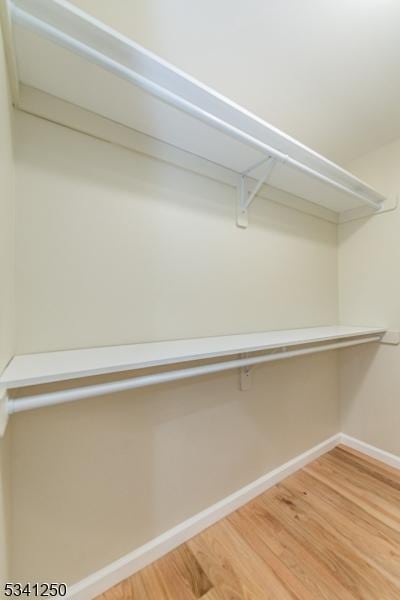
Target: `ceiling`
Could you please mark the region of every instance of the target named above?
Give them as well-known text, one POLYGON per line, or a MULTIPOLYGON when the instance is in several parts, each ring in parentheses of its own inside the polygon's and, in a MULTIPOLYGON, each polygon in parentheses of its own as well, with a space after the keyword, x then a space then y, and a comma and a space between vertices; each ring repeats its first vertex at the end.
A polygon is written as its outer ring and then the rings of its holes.
POLYGON ((190 74, 334 161, 344 164, 400 136, 400 2, 396 0, 115 0, 73 0, 74 4, 128 36, 190 74))

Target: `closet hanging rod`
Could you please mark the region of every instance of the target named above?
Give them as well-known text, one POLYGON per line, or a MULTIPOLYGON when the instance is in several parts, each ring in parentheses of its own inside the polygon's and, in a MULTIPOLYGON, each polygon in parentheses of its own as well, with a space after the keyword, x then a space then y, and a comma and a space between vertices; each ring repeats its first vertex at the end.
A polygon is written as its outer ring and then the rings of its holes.
POLYGON ((103 395, 120 392, 152 385, 171 382, 203 375, 215 373, 238 368, 242 368, 273 361, 348 347, 368 343, 381 341, 381 335, 374 335, 358 339, 326 344, 306 348, 302 348, 289 351, 285 350, 271 354, 243 358, 217 363, 147 375, 111 382, 80 387, 72 389, 28 396, 18 399, 7 399, 7 413, 11 414, 20 412, 103 395))
POLYGON ((93 62, 101 67, 134 84, 152 95, 194 117, 212 127, 263 153, 266 157, 271 156, 280 163, 289 165, 293 168, 360 200, 375 210, 380 210, 383 201, 375 201, 357 190, 347 186, 329 177, 274 148, 222 119, 127 67, 77 39, 56 28, 13 4, 11 4, 12 17, 14 22, 43 36, 55 43, 93 62))

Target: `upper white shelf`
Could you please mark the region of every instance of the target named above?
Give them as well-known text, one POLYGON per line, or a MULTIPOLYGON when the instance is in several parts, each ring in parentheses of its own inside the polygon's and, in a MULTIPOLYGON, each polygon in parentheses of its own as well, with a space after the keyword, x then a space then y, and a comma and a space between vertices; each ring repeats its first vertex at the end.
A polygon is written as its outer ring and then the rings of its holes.
MULTIPOLYGON (((161 59, 63 0, 12 0, 10 4, 12 17, 19 80, 23 83, 141 132, 240 174, 244 173, 263 158, 272 157, 276 160, 268 181, 269 185, 338 213, 360 207, 369 207, 372 211, 380 209, 385 198, 372 188, 341 168, 161 59)), ((252 177, 261 178, 262 167, 251 170, 252 177)))
POLYGON ((66 380, 103 374, 181 363, 194 360, 208 359, 273 349, 340 340, 356 340, 363 336, 384 335, 384 329, 340 326, 329 326, 267 332, 216 337, 136 344, 23 355, 17 356, 12 359, 0 378, 0 386, 7 388, 16 388, 43 383, 66 380))

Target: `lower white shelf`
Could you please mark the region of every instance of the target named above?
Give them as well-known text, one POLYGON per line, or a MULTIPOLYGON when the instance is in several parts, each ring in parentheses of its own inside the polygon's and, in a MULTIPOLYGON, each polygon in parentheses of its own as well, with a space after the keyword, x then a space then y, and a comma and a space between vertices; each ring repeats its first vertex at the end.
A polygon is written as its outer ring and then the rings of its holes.
POLYGON ((4 431, 10 414, 134 389, 234 369, 241 369, 241 390, 248 389, 249 368, 258 364, 373 342, 381 342, 386 332, 381 328, 369 328, 333 326, 306 329, 286 330, 249 334, 151 343, 16 356, 12 360, 0 378, 0 436, 4 431), (107 373, 130 371, 140 369, 229 356, 235 358, 198 365, 125 378, 115 381, 84 385, 50 392, 40 392, 17 399, 9 398, 8 390, 58 381, 65 381, 107 373), (262 352, 277 350, 280 352, 262 352))
POLYGON ((190 361, 246 354, 260 351, 340 340, 350 340, 365 336, 384 335, 385 329, 379 328, 340 326, 330 326, 302 329, 271 331, 267 332, 171 341, 144 343, 32 354, 14 356, 0 378, 0 386, 8 389, 91 376, 181 363, 190 361))

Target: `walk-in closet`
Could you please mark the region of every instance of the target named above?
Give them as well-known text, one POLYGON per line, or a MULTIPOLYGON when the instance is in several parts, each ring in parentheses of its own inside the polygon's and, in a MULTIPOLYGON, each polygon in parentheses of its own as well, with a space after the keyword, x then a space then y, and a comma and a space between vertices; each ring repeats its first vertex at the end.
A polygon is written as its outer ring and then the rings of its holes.
POLYGON ((400 598, 400 97, 400 4, 394 0, 247 0, 0 0, 0 598, 64 597, 73 600, 395 600, 400 598))

